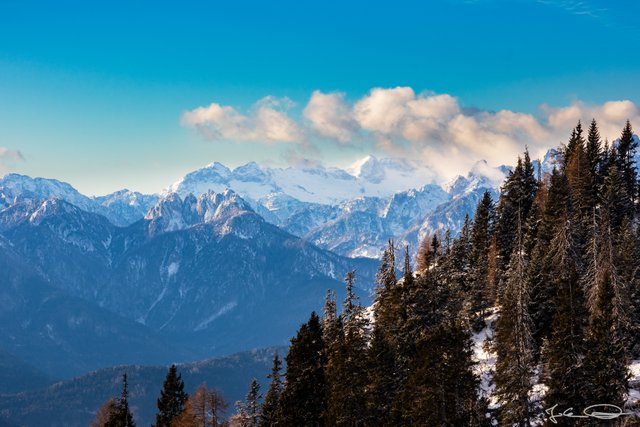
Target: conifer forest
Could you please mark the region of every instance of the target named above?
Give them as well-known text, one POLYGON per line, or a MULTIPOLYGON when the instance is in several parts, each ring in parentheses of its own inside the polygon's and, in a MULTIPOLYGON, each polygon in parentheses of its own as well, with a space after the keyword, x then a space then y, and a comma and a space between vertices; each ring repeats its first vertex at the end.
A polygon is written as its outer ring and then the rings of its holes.
MULTIPOLYGON (((291 340, 287 355, 275 355, 271 374, 248 385, 246 399, 230 407, 221 394, 203 384, 193 396, 188 396, 175 366, 170 367, 160 395, 155 426, 532 426, 536 425, 615 426, 640 425, 637 408, 627 403, 634 360, 640 359, 640 231, 638 226, 640 190, 635 154, 638 148, 628 121, 615 142, 602 141, 595 119, 585 130, 579 122, 557 154, 557 162, 550 173, 543 173, 525 150, 502 185, 498 201, 485 191, 472 220, 467 217, 457 238, 447 231, 424 239, 414 260, 408 249, 389 241, 378 269, 373 306, 363 306, 354 290, 358 271, 345 272, 345 298, 341 301, 329 290, 322 313, 313 312, 291 340), (482 362, 478 355, 489 356, 482 362)), ((122 396, 108 401, 99 412, 95 426, 133 426, 127 403, 126 376, 122 396)))

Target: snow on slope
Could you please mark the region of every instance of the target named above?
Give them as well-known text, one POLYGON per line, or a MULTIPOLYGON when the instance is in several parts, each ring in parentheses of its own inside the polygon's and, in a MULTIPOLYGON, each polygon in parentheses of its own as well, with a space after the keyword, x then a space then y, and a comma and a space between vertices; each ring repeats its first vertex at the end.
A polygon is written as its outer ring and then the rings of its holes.
POLYGON ((120 226, 126 226, 142 218, 149 209, 154 205, 159 196, 154 195, 145 195, 127 190, 121 190, 108 195, 97 197, 88 197, 82 194, 69 184, 55 179, 37 178, 12 173, 4 176, 0 181, 0 209, 6 208, 19 202, 28 200, 37 201, 52 199, 63 200, 85 211, 102 215, 109 219, 114 224, 120 226))
MULTIPOLYGON (((496 353, 491 349, 492 341, 494 335, 495 323, 499 316, 497 307, 488 309, 491 313, 485 320, 486 326, 479 333, 474 333, 472 337, 473 345, 473 358, 476 363, 475 372, 480 380, 478 392, 479 397, 487 399, 488 407, 490 412, 494 411, 499 408, 500 403, 494 395, 495 387, 493 379, 497 357, 496 353)), ((626 410, 640 406, 640 360, 633 360, 628 367, 630 376, 626 410)), ((547 388, 545 384, 539 380, 539 367, 534 371, 535 382, 529 394, 530 401, 536 408, 541 413, 545 410, 543 401, 547 388)), ((541 417, 533 421, 532 426, 543 425, 544 421, 541 417)), ((493 419, 493 425, 497 425, 497 420, 493 419)), ((491 418, 491 413, 486 415, 491 418)))
POLYGON ((216 162, 186 175, 182 179, 168 187, 164 192, 176 192, 182 197, 189 193, 198 195, 210 190, 220 192, 229 187, 245 198, 256 200, 262 199, 273 193, 283 193, 302 202, 334 205, 363 195, 381 197, 387 197, 397 192, 420 187, 434 179, 433 174, 426 169, 419 169, 403 161, 388 159, 378 159, 373 156, 368 156, 345 170, 333 167, 313 166, 274 168, 259 165, 253 161, 232 170, 216 162))

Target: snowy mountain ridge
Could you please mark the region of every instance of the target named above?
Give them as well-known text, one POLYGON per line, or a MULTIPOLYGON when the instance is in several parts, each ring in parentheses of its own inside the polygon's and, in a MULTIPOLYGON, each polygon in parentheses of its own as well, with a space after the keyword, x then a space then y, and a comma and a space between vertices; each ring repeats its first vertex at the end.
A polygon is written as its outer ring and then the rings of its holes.
MULTIPOLYGON (((159 194, 145 195, 127 190, 122 190, 101 197, 86 197, 69 185, 60 181, 9 174, 0 180, 0 210, 25 199, 38 201, 54 198, 64 200, 86 211, 103 215, 114 225, 125 227, 144 218, 154 219, 153 232, 179 230, 204 219, 204 210, 215 216, 214 210, 205 207, 201 196, 209 193, 222 194, 229 190, 241 198, 244 205, 239 211, 252 211, 287 232, 345 256, 363 256, 377 258, 385 242, 390 238, 409 245, 414 251, 425 236, 448 229, 455 235, 462 225, 465 215, 473 216, 477 204, 485 190, 489 191, 496 200, 501 183, 509 172, 509 166, 492 167, 485 161, 477 161, 466 176, 459 176, 444 185, 434 184, 432 173, 402 161, 368 156, 344 169, 306 164, 298 167, 274 168, 251 162, 233 169, 216 162, 189 173, 159 194)), ((562 155, 552 148, 540 162, 534 161, 535 168, 549 174, 562 155)))
POLYGON ((244 197, 254 200, 260 200, 274 193, 283 193, 302 202, 333 205, 362 196, 388 197, 397 192, 420 187, 433 180, 433 175, 426 169, 420 169, 400 160, 386 159, 378 159, 374 156, 367 156, 346 170, 334 167, 312 166, 273 168, 259 165, 253 161, 231 170, 222 164, 215 162, 188 174, 164 190, 163 194, 174 192, 183 197, 190 193, 196 196, 209 190, 220 192, 229 187, 244 197))

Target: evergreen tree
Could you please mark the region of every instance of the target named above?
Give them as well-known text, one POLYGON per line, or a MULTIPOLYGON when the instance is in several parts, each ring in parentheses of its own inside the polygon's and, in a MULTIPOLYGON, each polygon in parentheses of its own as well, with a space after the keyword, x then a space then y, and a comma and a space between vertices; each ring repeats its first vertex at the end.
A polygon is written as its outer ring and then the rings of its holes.
POLYGON ((478 380, 473 371, 472 353, 470 335, 460 321, 448 319, 429 329, 417 345, 416 357, 411 360, 411 374, 403 391, 402 405, 403 425, 475 426, 479 424, 476 407, 478 380))
POLYGON ((260 425, 261 415, 261 406, 259 401, 262 397, 259 392, 260 386, 255 377, 253 378, 244 404, 244 412, 246 416, 242 427, 257 427, 260 425))
POLYGON ((599 190, 601 187, 603 180, 602 172, 603 166, 603 161, 602 144, 600 135, 596 120, 593 119, 589 128, 586 147, 586 156, 589 169, 589 173, 590 181, 588 187, 588 195, 587 206, 595 206, 599 198, 599 190))
MULTIPOLYGON (((604 179, 602 194, 602 206, 604 213, 608 218, 608 223, 613 232, 618 232, 625 217, 630 217, 628 202, 629 199, 623 179, 616 164, 610 161, 607 170, 607 174, 604 179)), ((612 156, 614 160, 616 159, 612 156)))
MULTIPOLYGON (((534 201, 538 184, 534 174, 534 169, 530 159, 528 151, 525 151, 524 160, 519 157, 516 166, 509 174, 504 183, 496 211, 497 215, 495 233, 497 254, 495 262, 497 263, 496 276, 496 282, 501 289, 504 275, 509 265, 516 234, 516 230, 514 226, 518 220, 524 225, 527 220, 529 211, 534 201)), ((497 293, 502 293, 499 288, 497 293)))
POLYGON ((545 384, 549 387, 545 397, 546 406, 551 407, 556 404, 563 408, 583 408, 582 372, 580 368, 580 362, 584 351, 583 342, 584 296, 579 282, 576 261, 575 245, 572 240, 571 225, 570 221, 566 218, 559 220, 556 233, 551 243, 547 260, 550 267, 549 284, 554 290, 552 298, 553 308, 553 315, 552 332, 543 354, 546 375, 545 384))
POLYGON ((606 274, 612 293, 611 309, 615 320, 615 326, 618 332, 626 330, 630 322, 629 296, 618 267, 619 263, 617 259, 618 253, 614 243, 616 234, 612 228, 611 223, 606 211, 599 217, 594 210, 592 225, 592 237, 588 247, 588 265, 583 279, 587 306, 590 316, 593 317, 597 309, 600 288, 606 274))
POLYGON ((416 257, 416 266, 417 270, 421 271, 425 271, 429 268, 431 260, 431 252, 429 240, 429 236, 425 236, 420 243, 416 257))
POLYGON ((395 258, 395 248, 392 240, 390 240, 383 254, 382 261, 376 277, 377 286, 375 290, 376 294, 374 315, 376 324, 386 336, 387 341, 391 343, 396 351, 399 344, 398 339, 401 328, 403 315, 402 298, 402 291, 397 282, 395 258))
POLYGON ((386 426, 393 425, 392 421, 393 415, 391 410, 398 391, 398 383, 395 373, 397 372, 396 359, 396 353, 383 332, 374 323, 371 339, 370 346, 367 352, 367 379, 368 383, 366 396, 367 400, 367 411, 368 417, 365 421, 365 425, 370 426, 386 426))
POLYGON ((591 165, 587 157, 584 138, 582 136, 582 129, 579 121, 565 152, 565 174, 571 190, 572 202, 578 218, 588 217, 590 213, 592 205, 590 186, 593 180, 591 173, 591 165))
POLYGON ((280 371, 282 367, 282 363, 279 358, 278 354, 276 353, 273 359, 273 364, 271 374, 267 376, 271 380, 269 388, 264 398, 264 402, 262 406, 261 419, 260 425, 263 427, 271 427, 276 425, 277 419, 279 402, 282 391, 282 384, 280 371))
POLYGON ((632 128, 628 119, 622 133, 617 148, 617 164, 626 193, 627 197, 625 201, 625 213, 630 216, 633 215, 635 202, 637 199, 638 190, 637 183, 635 157, 638 144, 634 138, 632 128))
POLYGON ((108 419, 104 425, 107 427, 135 427, 132 414, 129 408, 128 397, 128 385, 127 376, 126 372, 123 376, 123 386, 120 398, 117 400, 113 409, 110 413, 108 419))
POLYGON ((470 266, 471 238, 471 227, 468 213, 464 219, 463 226, 458 237, 452 242, 450 253, 443 263, 443 267, 447 271, 449 284, 455 285, 457 291, 463 293, 469 292, 468 277, 470 266))
POLYGON ((326 347, 328 348, 343 337, 344 333, 343 329, 342 318, 337 313, 336 293, 329 288, 325 299, 324 314, 322 321, 323 339, 326 347))
POLYGON ((344 326, 343 334, 331 346, 327 346, 327 363, 326 376, 329 393, 327 400, 326 422, 328 425, 347 426, 362 424, 366 416, 366 359, 367 339, 366 334, 367 326, 363 308, 360 304, 354 290, 355 278, 355 272, 351 271, 345 276, 346 292, 342 322, 344 326))
POLYGON ((469 289, 466 306, 467 311, 470 319, 473 323, 476 330, 481 329, 484 325, 484 319, 487 308, 491 305, 489 282, 489 252, 491 241, 492 228, 494 212, 494 208, 490 193, 486 191, 477 207, 471 232, 470 243, 469 266, 469 289))
POLYGON ((321 324, 317 314, 313 312, 308 322, 301 326, 296 336, 292 339, 288 354, 286 358, 285 386, 280 399, 278 425, 320 426, 324 425, 323 414, 326 407, 326 389, 325 374, 326 358, 321 324))
POLYGON ((640 283, 638 258, 640 260, 640 252, 636 233, 632 222, 629 218, 625 218, 617 237, 616 254, 617 269, 621 285, 622 310, 624 311, 623 321, 620 325, 620 334, 624 344, 627 354, 640 355, 640 283))
POLYGON ((393 419, 397 425, 475 425, 477 379, 474 374, 469 328, 463 315, 463 295, 461 291, 460 276, 453 273, 462 268, 462 274, 466 274, 468 254, 463 253, 469 249, 469 225, 467 221, 467 229, 451 246, 450 254, 427 275, 419 275, 405 298, 407 313, 403 337, 410 344, 404 356, 407 366, 401 388, 394 404, 395 413, 402 417, 393 419))
POLYGON ((619 332, 612 302, 616 299, 610 272, 605 271, 597 288, 594 309, 591 314, 587 339, 587 351, 583 362, 586 381, 583 390, 588 402, 605 402, 624 408, 625 398, 628 388, 628 380, 629 376, 626 366, 624 344, 619 332))
MULTIPOLYGON (((536 349, 535 356, 538 356, 543 340, 549 338, 551 333, 554 309, 554 297, 556 290, 555 285, 552 284, 554 279, 554 258, 549 249, 552 240, 556 234, 558 226, 564 227, 568 218, 573 216, 569 183, 565 175, 554 168, 551 175, 543 215, 535 235, 535 245, 532 252, 526 278, 530 291, 531 298, 529 310, 531 314, 533 328, 532 332, 536 349)), ((575 247, 571 245, 571 250, 575 253, 575 247)))
POLYGON ((533 340, 531 332, 531 321, 528 310, 530 297, 525 275, 527 265, 523 248, 521 223, 519 217, 517 223, 516 243, 513 248, 505 292, 500 300, 500 316, 496 322, 495 337, 495 349, 497 354, 496 369, 494 379, 496 387, 495 393, 503 403, 500 409, 500 421, 506 425, 530 426, 531 410, 528 395, 532 385, 533 363, 533 340))
POLYGON ((154 425, 157 427, 170 427, 172 423, 184 409, 185 403, 189 395, 184 391, 184 383, 181 378, 181 375, 177 373, 176 365, 172 365, 169 369, 165 378, 159 399, 157 401, 158 412, 156 415, 156 421, 154 425))

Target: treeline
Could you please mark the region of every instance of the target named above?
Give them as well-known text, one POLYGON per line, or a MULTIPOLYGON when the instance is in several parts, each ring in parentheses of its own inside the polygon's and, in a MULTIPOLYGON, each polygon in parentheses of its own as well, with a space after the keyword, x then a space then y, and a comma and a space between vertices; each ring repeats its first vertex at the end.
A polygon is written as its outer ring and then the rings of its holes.
MULTIPOLYGON (((478 205, 473 222, 467 217, 458 237, 431 235, 420 247, 414 272, 407 247, 400 262, 396 262, 396 247, 389 241, 378 272, 375 302, 371 308, 363 308, 354 292, 355 272, 346 274, 346 297, 339 308, 334 293, 328 293, 322 318, 314 312, 291 341, 283 377, 279 357, 275 356, 270 386, 262 399, 257 381, 252 382, 246 402, 240 403, 230 423, 242 426, 448 426, 530 425, 542 419, 544 408, 572 409, 577 414, 591 404, 609 404, 624 408, 629 386, 628 363, 640 355, 640 234, 638 228, 640 188, 635 162, 637 144, 628 121, 616 143, 602 142, 594 120, 585 135, 579 122, 559 154, 557 167, 544 177, 525 152, 504 182, 497 204, 487 192, 478 205), (479 391, 480 382, 474 361, 472 335, 487 327, 487 316, 497 312, 491 346, 497 357, 493 379, 493 402, 488 402, 479 391), (542 402, 535 402, 534 383, 546 386, 542 402)), ((563 418, 564 425, 603 425, 603 419, 563 418)), ((627 415, 611 422, 631 424, 634 420, 627 415)))
MULTIPOLYGON (((198 387, 193 396, 189 396, 184 389, 185 385, 175 365, 171 365, 167 373, 157 403, 158 410, 155 419, 154 427, 209 427, 228 426, 225 415, 229 405, 219 391, 207 388, 206 384, 202 384, 198 387)), ((123 376, 122 394, 117 398, 112 398, 106 401, 97 412, 96 417, 90 427, 136 427, 129 404, 128 378, 125 372, 123 376)))

